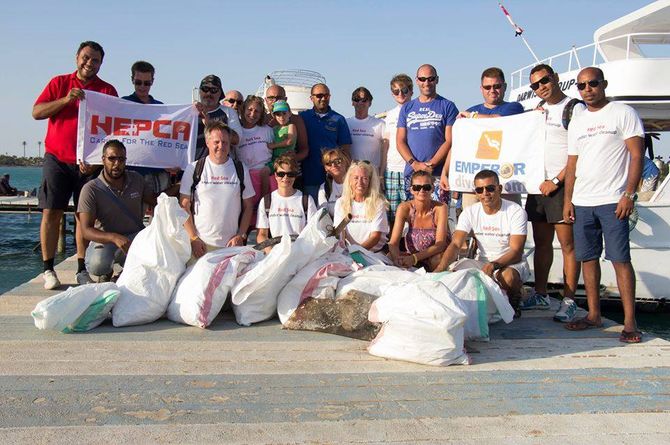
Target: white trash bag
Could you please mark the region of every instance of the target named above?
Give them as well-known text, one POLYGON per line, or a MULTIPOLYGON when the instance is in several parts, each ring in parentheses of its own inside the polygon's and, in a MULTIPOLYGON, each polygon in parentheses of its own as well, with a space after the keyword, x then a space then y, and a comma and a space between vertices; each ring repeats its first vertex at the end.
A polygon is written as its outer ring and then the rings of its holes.
POLYGON ((31 314, 38 329, 54 330, 67 333, 88 331, 100 325, 109 315, 119 295, 119 291, 116 283, 100 283, 71 287, 65 291, 41 301, 36 306, 31 314))
POLYGON ((419 272, 409 271, 395 266, 379 265, 373 265, 359 270, 339 281, 336 293, 337 297, 343 296, 350 290, 357 290, 371 295, 382 296, 383 289, 391 284, 398 283, 408 283, 422 278, 424 276, 419 272))
POLYGON ((250 263, 264 256, 262 252, 256 250, 251 247, 236 247, 224 248, 207 253, 197 260, 182 276, 177 284, 171 301, 167 310, 167 318, 175 322, 203 328, 209 326, 221 310, 232 287, 236 280, 239 273, 250 263))
POLYGON ((296 240, 292 244, 289 236, 285 235, 281 240, 261 262, 254 263, 253 267, 236 282, 232 291, 233 310, 238 324, 246 326, 269 319, 276 315, 277 309, 277 297, 282 289, 298 271, 333 248, 337 241, 335 237, 329 236, 332 229, 332 221, 326 209, 322 207, 310 219, 296 240))
POLYGON ((308 298, 335 298, 335 290, 341 277, 345 277, 353 272, 356 266, 350 256, 339 253, 327 253, 307 265, 294 276, 284 287, 278 296, 277 311, 280 321, 284 324, 302 301, 308 298))
POLYGON ((117 281, 121 294, 113 310, 113 324, 117 327, 150 323, 160 318, 166 312, 173 290, 191 255, 191 249, 189 237, 183 226, 189 214, 180 207, 176 198, 161 194, 158 198, 158 204, 154 210, 154 216, 150 225, 137 234, 132 243, 126 259, 123 271, 117 281))
POLYGON ((405 284, 394 284, 385 289, 384 295, 373 302, 368 315, 369 321, 384 323, 376 338, 371 342, 368 348, 369 353, 376 356, 436 366, 445 366, 453 364, 469 364, 470 360, 464 349, 464 324, 467 316, 458 301, 442 283, 425 279, 405 284))

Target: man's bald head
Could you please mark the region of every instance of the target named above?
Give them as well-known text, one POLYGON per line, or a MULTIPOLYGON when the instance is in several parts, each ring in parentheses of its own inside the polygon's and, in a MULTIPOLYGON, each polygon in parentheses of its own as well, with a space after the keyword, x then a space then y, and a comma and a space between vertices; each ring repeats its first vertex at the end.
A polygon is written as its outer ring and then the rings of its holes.
POLYGON ((286 97, 286 92, 284 88, 282 86, 278 85, 271 85, 266 91, 266 97, 270 96, 279 97, 285 99, 286 97))
POLYGON ((438 76, 437 71, 435 67, 429 64, 422 64, 417 70, 417 77, 421 76, 425 77, 430 76, 438 76))

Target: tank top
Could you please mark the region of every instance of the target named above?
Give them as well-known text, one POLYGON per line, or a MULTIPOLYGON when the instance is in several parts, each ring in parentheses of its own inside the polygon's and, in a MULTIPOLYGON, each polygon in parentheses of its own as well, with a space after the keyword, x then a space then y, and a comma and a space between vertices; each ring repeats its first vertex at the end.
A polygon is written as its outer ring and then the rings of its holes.
POLYGON ((414 227, 416 214, 416 210, 413 203, 410 201, 409 224, 409 228, 405 236, 405 243, 408 253, 413 254, 422 251, 435 244, 436 238, 436 230, 437 228, 435 218, 435 205, 431 202, 431 208, 429 212, 431 216, 432 228, 418 228, 414 227))

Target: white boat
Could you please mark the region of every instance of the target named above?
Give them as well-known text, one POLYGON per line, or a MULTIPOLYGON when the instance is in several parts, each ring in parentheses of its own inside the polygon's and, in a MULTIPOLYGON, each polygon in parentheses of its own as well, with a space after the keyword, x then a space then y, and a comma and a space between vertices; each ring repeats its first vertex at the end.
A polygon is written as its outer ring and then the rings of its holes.
POLYGON ((257 90, 256 95, 264 98, 267 89, 274 84, 282 86, 286 90, 287 100, 292 112, 295 113, 314 107, 310 98, 311 88, 314 84, 321 83, 326 83, 325 77, 319 73, 314 71, 299 69, 292 69, 288 70, 280 70, 274 71, 267 75, 262 83, 257 90))
MULTIPOLYGON (((569 50, 540 61, 551 65, 559 75, 560 86, 566 95, 580 98, 576 85, 576 77, 581 69, 588 66, 596 66, 602 69, 608 82, 607 94, 610 100, 627 103, 637 110, 644 123, 646 132, 664 132, 670 130, 670 85, 667 81, 670 77, 670 0, 662 0, 653 3, 605 25, 595 31, 593 43, 580 47, 573 47, 569 50)), ((636 297, 640 304, 664 305, 670 302, 670 183, 667 177, 653 196, 642 196, 637 205, 638 219, 630 234, 630 241, 632 262, 636 272, 636 297)), ((533 63, 514 72, 511 77, 512 87, 509 99, 521 102, 525 109, 534 109, 540 100, 529 87, 529 71, 538 63, 533 63)), ((602 264, 601 284, 606 288, 605 297, 616 300, 619 296, 612 264, 602 264)), ((554 241, 554 260, 549 276, 550 283, 562 283, 562 256, 559 243, 554 241)), ((529 234, 528 247, 532 247, 532 235, 529 234)), ((532 266, 532 253, 528 260, 532 266)), ((608 263, 605 259, 601 257, 601 263, 608 263)))

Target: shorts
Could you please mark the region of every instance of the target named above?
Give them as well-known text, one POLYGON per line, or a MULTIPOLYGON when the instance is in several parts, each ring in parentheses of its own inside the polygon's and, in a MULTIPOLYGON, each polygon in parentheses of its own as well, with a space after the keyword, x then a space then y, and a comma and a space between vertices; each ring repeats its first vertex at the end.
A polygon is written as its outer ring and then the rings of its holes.
POLYGON ((588 261, 600 258, 603 248, 603 238, 605 245, 605 259, 613 262, 626 263, 631 261, 629 239, 629 227, 628 218, 621 220, 615 214, 617 203, 597 206, 574 206, 575 214, 575 219, 573 230, 575 249, 575 254, 577 261, 588 261))
MULTIPOLYGON (((452 264, 450 270, 455 271, 466 269, 473 268, 480 270, 487 262, 468 258, 464 258, 459 260, 452 264)), ((519 263, 517 263, 505 266, 505 268, 511 268, 517 271, 520 277, 522 283, 528 279, 530 275, 530 271, 529 266, 526 260, 522 259, 519 263)))
POLYGON ((60 161, 51 153, 46 153, 44 157, 43 167, 42 180, 38 194, 38 205, 39 209, 44 209, 67 210, 71 196, 73 198, 75 210, 76 209, 81 189, 88 178, 80 174, 79 167, 77 164, 67 164, 60 161))
POLYGON ((537 194, 528 194, 525 209, 528 216, 528 220, 532 222, 544 222, 554 224, 563 222, 564 187, 560 186, 555 192, 548 196, 537 194))
POLYGON ((406 200, 406 196, 404 188, 404 172, 398 172, 386 170, 384 173, 385 194, 390 206, 389 213, 394 215, 400 203, 406 200))

